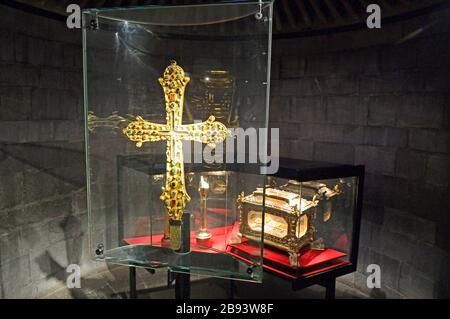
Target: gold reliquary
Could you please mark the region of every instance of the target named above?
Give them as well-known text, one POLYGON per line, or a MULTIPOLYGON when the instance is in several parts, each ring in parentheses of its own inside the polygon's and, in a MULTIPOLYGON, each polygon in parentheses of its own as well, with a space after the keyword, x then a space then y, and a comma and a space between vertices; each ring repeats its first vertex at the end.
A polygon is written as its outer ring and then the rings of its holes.
POLYGON ((301 249, 309 245, 311 249, 324 250, 324 244, 322 239, 315 240, 316 229, 315 225, 318 212, 322 213, 324 222, 331 218, 331 206, 327 204, 327 209, 323 209, 323 204, 339 193, 338 189, 333 190, 322 184, 299 183, 295 181, 290 181, 286 184, 277 188, 271 187, 266 187, 264 199, 263 188, 257 188, 252 194, 245 196, 243 192, 238 196, 237 205, 240 216, 240 236, 252 240, 259 240, 264 223, 264 244, 284 251, 289 254, 289 261, 292 267, 297 267, 301 249), (263 216, 263 205, 265 209, 263 216))

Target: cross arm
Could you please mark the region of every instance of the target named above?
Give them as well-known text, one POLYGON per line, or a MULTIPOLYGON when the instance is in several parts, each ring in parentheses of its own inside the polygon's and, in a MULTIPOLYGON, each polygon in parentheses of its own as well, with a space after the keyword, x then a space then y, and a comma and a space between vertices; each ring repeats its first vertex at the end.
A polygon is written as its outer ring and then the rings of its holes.
POLYGON ((180 129, 187 133, 183 136, 183 140, 195 141, 207 144, 211 147, 215 147, 216 143, 222 143, 230 134, 228 130, 225 125, 221 123, 216 121, 214 116, 210 116, 205 122, 192 124, 182 125, 181 124, 180 129))
POLYGON ((160 124, 151 122, 144 120, 141 116, 137 116, 135 121, 130 122, 127 127, 123 129, 123 133, 127 136, 127 138, 136 143, 136 147, 140 147, 146 142, 154 142, 164 140, 166 140, 170 132, 169 127, 165 124, 160 124))

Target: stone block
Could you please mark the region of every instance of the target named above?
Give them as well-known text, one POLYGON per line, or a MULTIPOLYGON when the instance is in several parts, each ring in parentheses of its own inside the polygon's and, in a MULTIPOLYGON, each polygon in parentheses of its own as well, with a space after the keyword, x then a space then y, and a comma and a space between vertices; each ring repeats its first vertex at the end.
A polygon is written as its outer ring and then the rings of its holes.
POLYGON ((290 157, 293 158, 307 160, 312 160, 313 158, 314 142, 307 140, 300 139, 293 141, 291 145, 290 157))
POLYGON ((397 125, 401 127, 411 127, 434 128, 440 128, 443 126, 444 108, 444 95, 428 94, 427 95, 421 94, 412 94, 408 95, 403 95, 402 102, 398 107, 397 120, 397 125))
POLYGON ((444 187, 434 185, 426 183, 418 183, 414 181, 411 181, 401 187, 403 188, 394 189, 393 193, 398 199, 394 206, 390 206, 392 207, 408 211, 418 216, 431 221, 435 221, 438 225, 442 223, 447 223, 447 216, 446 212, 450 210, 450 203, 448 200, 448 190, 444 187))
POLYGON ((409 237, 405 235, 399 233, 393 232, 387 229, 386 225, 383 225, 379 233, 377 232, 378 238, 373 238, 372 244, 373 250, 388 257, 402 261, 407 261, 411 259, 414 255, 416 247, 416 242, 409 237))
POLYGON ((354 150, 353 146, 349 145, 342 144, 328 143, 323 143, 319 142, 315 144, 313 159, 317 161, 336 163, 348 164, 352 164, 354 160, 354 150))
POLYGON ((322 123, 326 122, 326 109, 323 103, 323 97, 297 97, 293 99, 291 107, 291 121, 298 123, 322 123))
POLYGON ((447 187, 448 188, 450 184, 450 156, 430 156, 428 159, 426 169, 426 181, 431 184, 439 186, 447 187))
POLYGON ((2 285, 4 294, 4 298, 8 299, 29 297, 28 292, 26 288, 31 282, 30 269, 30 263, 28 254, 23 256, 20 256, 0 266, 0 278, 2 278, 2 285))
POLYGON ((296 133, 298 138, 311 140, 320 142, 324 142, 341 143, 343 139, 343 131, 344 127, 339 125, 320 124, 308 123, 300 123, 302 124, 297 124, 296 129, 297 129, 296 133))
POLYGON ((82 188, 86 186, 85 169, 85 163, 81 160, 72 166, 56 168, 51 170, 51 174, 57 176, 60 180, 58 187, 58 193, 62 195, 73 193, 78 191, 82 188))
POLYGON ((333 94, 337 95, 341 94, 345 95, 346 94, 358 94, 358 77, 351 75, 349 76, 330 76, 317 78, 318 86, 321 92, 325 94, 333 94))
POLYGON ((23 176, 23 199, 25 203, 29 203, 44 199, 55 196, 57 194, 60 181, 57 176, 52 175, 45 171, 39 171, 37 172, 25 172, 23 176))
POLYGON ((34 223, 20 227, 20 236, 22 244, 24 251, 28 252, 37 251, 43 251, 47 249, 49 245, 49 231, 48 222, 44 221, 45 222, 40 222, 34 223))
POLYGON ((409 137, 409 148, 422 151, 431 152, 443 153, 450 154, 450 132, 446 130, 422 129, 411 129, 409 137))
POLYGON ((381 175, 378 173, 372 173, 366 171, 364 187, 364 201, 371 204, 376 205, 381 205, 381 203, 386 206, 393 207, 395 206, 391 206, 399 202, 399 200, 395 198, 396 194, 396 189, 399 188, 405 193, 409 192, 406 188, 408 184, 406 180, 401 179, 394 177, 385 175, 381 175))
POLYGON ((373 127, 369 126, 364 128, 364 144, 368 145, 381 146, 406 147, 408 142, 408 137, 409 133, 408 130, 404 129, 388 127, 373 127))
POLYGON ((425 90, 429 92, 449 92, 448 76, 450 73, 450 68, 433 68, 435 69, 430 69, 426 71, 425 76, 425 90))
POLYGON ((423 273, 411 266, 406 263, 403 263, 401 269, 399 284, 399 289, 400 293, 404 294, 407 298, 422 299, 430 299, 435 297, 435 282, 426 277, 423 273))
POLYGON ((436 243, 437 247, 450 251, 450 236, 447 235, 450 233, 450 222, 444 223, 446 222, 442 222, 438 224, 437 223, 436 236, 436 243))
POLYGON ((293 55, 295 56, 287 56, 280 59, 280 78, 283 79, 298 78, 304 75, 305 75, 306 64, 306 60, 302 57, 298 55, 293 55))
POLYGON ((37 120, 72 120, 78 118, 80 103, 80 97, 76 92, 69 90, 39 89, 33 90, 32 99, 32 119, 37 120))
MULTIPOLYGON (((78 99, 82 100, 83 94, 83 74, 81 70, 71 70, 69 71, 64 71, 63 74, 63 80, 62 84, 65 89, 70 90, 76 95, 78 99)), ((148 102, 148 94, 142 94, 140 91, 137 96, 142 99, 144 97, 147 102, 148 102)), ((132 93, 131 89, 130 91, 130 95, 132 93)), ((134 98, 137 95, 133 95, 134 98)))
POLYGON ((270 112, 270 121, 273 122, 291 122, 292 120, 291 111, 290 113, 291 107, 291 99, 290 97, 280 96, 275 96, 271 98, 270 107, 271 107, 270 112))
POLYGON ((31 110, 31 89, 26 87, 20 87, 11 86, 7 87, 0 87, 0 120, 13 121, 27 120, 30 116, 31 110))
POLYGON ((450 281, 447 277, 447 279, 438 281, 438 285, 436 294, 436 298, 443 299, 449 299, 450 297, 450 281))
POLYGON ((66 25, 65 21, 54 20, 52 19, 48 19, 47 22, 48 27, 51 31, 50 38, 55 41, 61 42, 78 46, 81 46, 81 42, 82 38, 80 33, 81 33, 79 29, 68 29, 66 25))
POLYGON ((335 73, 342 75, 348 75, 352 74, 357 75, 372 75, 380 73, 380 68, 379 63, 378 52, 372 48, 363 48, 365 49, 348 50, 340 51, 334 54, 333 58, 335 62, 335 73))
POLYGON ((17 212, 15 218, 16 222, 20 225, 26 225, 52 219, 54 218, 71 214, 71 207, 70 196, 65 198, 64 197, 60 198, 42 201, 38 203, 27 205, 21 211, 17 212))
POLYGON ((362 99, 358 97, 350 96, 331 96, 325 98, 325 102, 327 114, 327 118, 328 122, 335 124, 344 124, 359 125, 363 125, 367 123, 368 107, 367 103, 365 103, 365 99, 362 99))
POLYGON ((407 263, 422 273, 428 278, 436 282, 441 280, 450 278, 448 272, 448 267, 450 260, 448 251, 446 251, 429 243, 419 241, 417 244, 412 257, 407 263))
POLYGON ((415 92, 423 90, 425 85, 423 76, 421 73, 414 71, 403 71, 399 72, 382 73, 382 75, 372 76, 361 76, 359 86, 360 93, 367 94, 380 94, 410 92, 415 92))
POLYGON ((366 218, 362 220, 360 232, 360 243, 359 241, 360 247, 361 247, 373 249, 373 248, 377 247, 381 231, 381 226, 377 224, 367 220, 367 218, 366 218))
POLYGON ((23 198, 21 190, 23 186, 23 176, 20 172, 15 174, 7 175, 1 177, 2 181, 0 184, 0 209, 11 208, 20 205, 22 202, 22 198, 23 198))
POLYGON ((20 210, 20 207, 12 210, 7 209, 5 210, 0 210, 0 234, 4 234, 12 231, 16 229, 16 224, 13 218, 12 217, 15 211, 16 210, 20 210))
POLYGON ((294 139, 298 137, 299 137, 299 129, 297 124, 291 123, 280 123, 276 124, 274 122, 272 128, 276 128, 278 125, 279 129, 279 133, 280 139, 294 139))
POLYGON ((424 178, 425 174, 426 165, 427 159, 427 154, 424 153, 406 149, 400 149, 397 151, 396 168, 396 176, 413 180, 419 180, 424 178))
POLYGON ((396 71, 403 69, 414 69, 417 65, 417 45, 414 43, 408 42, 400 44, 395 44, 382 47, 380 51, 381 55, 381 69, 383 72, 396 71))
POLYGON ((50 42, 45 40, 33 37, 23 34, 16 34, 15 39, 15 53, 16 61, 22 63, 26 63, 38 66, 40 65, 44 65, 47 58, 46 53, 46 47, 50 42))
POLYGON ((21 240, 19 230, 15 230, 7 232, 3 233, 0 233, 0 265, 5 264, 15 259, 20 256, 24 255, 24 246, 21 240))
POLYGON ((78 44, 64 44, 63 47, 63 58, 64 64, 63 64, 65 68, 75 68, 81 71, 82 65, 82 47, 78 44))
POLYGON ((346 144, 363 144, 364 138, 364 129, 366 129, 362 126, 346 125, 342 127, 342 142, 346 144))
POLYGON ((26 126, 26 136, 25 140, 28 142, 46 142, 51 141, 54 137, 54 131, 55 127, 53 121, 29 121, 21 124, 26 126))
POLYGON ((387 175, 394 175, 395 171, 395 166, 396 154, 395 149, 391 148, 371 146, 355 146, 355 164, 361 164, 366 166, 366 171, 370 172, 379 173, 387 175))
POLYGON ((382 225, 384 220, 384 207, 382 206, 378 206, 371 204, 365 203, 363 204, 362 219, 367 221, 378 225, 382 225))
POLYGON ((369 98, 368 105, 368 124, 375 126, 396 126, 397 109, 402 102, 401 97, 392 95, 382 95, 380 96, 374 96, 369 98))
POLYGON ((13 61, 14 59, 14 42, 13 33, 7 30, 0 29, 0 41, 3 45, 0 49, 0 61, 13 61))
POLYGON ((310 77, 304 77, 300 79, 289 79, 275 80, 271 82, 271 94, 274 96, 307 96, 318 95, 321 93, 319 84, 317 79, 310 77))
POLYGON ((44 50, 46 56, 45 58, 44 65, 48 65, 54 67, 64 67, 64 44, 60 42, 52 41, 50 42, 45 42, 45 52, 44 50))
POLYGON ((410 213, 387 207, 386 206, 385 211, 384 227, 388 232, 399 234, 408 238, 412 241, 435 243, 436 227, 436 223, 416 216, 410 213))
POLYGON ((57 68, 53 68, 45 67, 46 68, 41 68, 40 73, 40 77, 39 86, 40 88, 49 89, 63 89, 65 88, 64 81, 64 74, 62 70, 57 68))
POLYGON ((423 68, 432 67, 450 67, 450 55, 449 34, 439 35, 427 38, 421 39, 421 43, 419 44, 418 55, 418 66, 423 68))
POLYGON ((0 151, 0 157, 2 160, 0 163, 0 176, 11 175, 16 173, 20 173, 26 170, 31 168, 31 166, 15 156, 16 154, 10 150, 18 147, 12 147, 4 146, 3 151, 0 151))
POLYGON ((326 76, 330 74, 335 74, 337 67, 337 61, 332 57, 334 57, 332 53, 324 53, 318 54, 311 55, 307 57, 305 62, 306 70, 306 76, 326 76))
POLYGON ((4 83, 9 85, 18 86, 37 86, 39 82, 39 73, 36 67, 23 64, 0 63, 0 68, 3 72, 0 72, 0 83, 4 83))
POLYGON ((82 141, 84 137, 84 126, 83 122, 79 121, 54 121, 54 140, 59 141, 82 141))

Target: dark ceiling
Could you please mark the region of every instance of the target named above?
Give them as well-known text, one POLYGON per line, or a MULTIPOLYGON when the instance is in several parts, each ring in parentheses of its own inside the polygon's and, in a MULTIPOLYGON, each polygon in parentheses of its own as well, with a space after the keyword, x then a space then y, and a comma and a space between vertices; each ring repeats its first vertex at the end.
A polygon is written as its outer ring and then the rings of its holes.
MULTIPOLYGON (((273 31, 275 36, 283 36, 307 34, 322 32, 329 32, 333 30, 355 28, 363 26, 367 17, 366 9, 369 4, 376 3, 380 5, 384 21, 394 21, 436 10, 450 4, 450 0, 275 0, 274 11, 274 26, 273 31)), ((18 0, 9 2, 13 2, 65 16, 65 8, 72 3, 77 3, 83 8, 95 8, 118 7, 159 4, 160 5, 178 5, 211 3, 215 1, 189 0, 108 0, 83 0, 79 1, 67 0, 18 0)))

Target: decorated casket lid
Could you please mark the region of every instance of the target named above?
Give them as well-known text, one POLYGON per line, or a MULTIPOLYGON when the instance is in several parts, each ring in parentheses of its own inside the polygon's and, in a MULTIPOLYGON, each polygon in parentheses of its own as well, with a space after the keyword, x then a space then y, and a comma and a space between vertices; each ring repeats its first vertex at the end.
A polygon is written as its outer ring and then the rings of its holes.
MULTIPOLYGON (((305 212, 311 208, 317 206, 318 201, 311 201, 301 198, 300 194, 295 193, 273 188, 266 188, 265 193, 265 206, 270 208, 279 210, 291 214, 301 214, 305 212)), ((263 204, 263 196, 264 192, 263 188, 256 188, 256 190, 251 194, 243 198, 241 202, 262 206, 263 204)))

